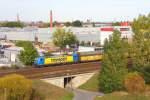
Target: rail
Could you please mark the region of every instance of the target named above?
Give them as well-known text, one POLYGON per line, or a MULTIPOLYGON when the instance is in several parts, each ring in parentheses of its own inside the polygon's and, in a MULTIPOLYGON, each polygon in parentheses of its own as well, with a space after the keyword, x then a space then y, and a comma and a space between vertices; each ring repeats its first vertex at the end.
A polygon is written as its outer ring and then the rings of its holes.
POLYGON ((19 74, 31 79, 37 79, 46 78, 57 77, 64 76, 68 74, 70 75, 81 74, 85 73, 90 72, 96 71, 100 69, 100 65, 101 65, 100 61, 96 61, 98 62, 91 62, 83 63, 75 64, 71 64, 59 66, 44 67, 42 68, 30 68, 24 69, 12 70, 0 71, 0 77, 2 77, 9 74, 19 74))

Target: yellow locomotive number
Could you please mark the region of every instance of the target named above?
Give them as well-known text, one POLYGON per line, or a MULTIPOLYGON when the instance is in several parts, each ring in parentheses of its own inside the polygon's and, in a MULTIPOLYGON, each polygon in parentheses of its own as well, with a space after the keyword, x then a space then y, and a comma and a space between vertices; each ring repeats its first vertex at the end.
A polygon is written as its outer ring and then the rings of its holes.
POLYGON ((54 63, 62 63, 67 62, 67 57, 57 57, 55 58, 51 58, 51 62, 54 63))
POLYGON ((45 58, 45 64, 55 64, 67 62, 67 57, 57 57, 53 58, 45 58))

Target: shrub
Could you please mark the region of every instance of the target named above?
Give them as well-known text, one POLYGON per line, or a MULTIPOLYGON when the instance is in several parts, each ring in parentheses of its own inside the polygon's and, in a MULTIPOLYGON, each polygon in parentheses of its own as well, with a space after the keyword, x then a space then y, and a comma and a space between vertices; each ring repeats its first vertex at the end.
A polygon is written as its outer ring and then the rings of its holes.
POLYGON ((141 93, 145 91, 145 82, 143 78, 136 72, 132 73, 127 74, 127 77, 126 75, 124 82, 125 88, 126 88, 128 92, 136 94, 134 93, 141 93))
POLYGON ((5 100, 30 100, 30 99, 32 92, 32 81, 29 80, 24 77, 24 76, 13 74, 14 75, 9 75, 4 77, 0 79, 0 94, 1 98, 0 99, 5 100))
POLYGON ((18 56, 19 59, 23 64, 28 65, 32 65, 32 64, 36 57, 37 58, 38 57, 38 53, 36 49, 32 43, 33 42, 27 41, 18 41, 16 44, 16 46, 19 46, 24 48, 24 50, 20 52, 20 54, 18 56))
POLYGON ((17 66, 19 65, 13 64, 11 66, 12 69, 19 69, 21 67, 17 66))

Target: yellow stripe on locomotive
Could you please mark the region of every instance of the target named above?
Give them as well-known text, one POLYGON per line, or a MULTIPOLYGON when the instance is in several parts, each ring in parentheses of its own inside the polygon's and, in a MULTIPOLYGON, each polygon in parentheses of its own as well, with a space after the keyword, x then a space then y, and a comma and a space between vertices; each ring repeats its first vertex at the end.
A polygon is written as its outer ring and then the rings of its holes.
POLYGON ((102 59, 102 55, 91 55, 87 56, 81 56, 80 59, 82 61, 90 61, 101 60, 102 59))

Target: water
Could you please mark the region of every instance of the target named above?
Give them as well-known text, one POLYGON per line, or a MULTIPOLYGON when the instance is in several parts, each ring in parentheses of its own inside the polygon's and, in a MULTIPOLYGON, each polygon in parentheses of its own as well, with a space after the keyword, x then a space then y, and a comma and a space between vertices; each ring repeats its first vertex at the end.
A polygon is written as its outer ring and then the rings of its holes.
MULTIPOLYGON (((35 36, 37 36, 39 41, 42 42, 47 43, 45 42, 50 42, 52 39, 52 31, 53 33, 56 29, 54 28, 51 32, 49 28, 39 28, 36 30, 31 30, 25 31, 25 29, 18 29, 14 28, 16 29, 3 30, 1 27, 0 29, 0 33, 6 34, 8 40, 23 40, 34 41, 35 36)), ((77 37, 79 41, 86 41, 99 42, 100 36, 100 32, 99 28, 69 28, 77 37)))

